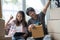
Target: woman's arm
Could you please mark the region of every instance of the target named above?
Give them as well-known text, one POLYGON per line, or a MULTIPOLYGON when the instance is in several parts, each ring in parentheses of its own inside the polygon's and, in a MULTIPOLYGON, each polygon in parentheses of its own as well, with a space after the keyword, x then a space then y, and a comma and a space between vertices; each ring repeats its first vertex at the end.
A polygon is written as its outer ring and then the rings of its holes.
POLYGON ((7 29, 7 28, 10 24, 9 23, 13 18, 13 16, 11 16, 7 23, 5 25, 5 29, 7 29))

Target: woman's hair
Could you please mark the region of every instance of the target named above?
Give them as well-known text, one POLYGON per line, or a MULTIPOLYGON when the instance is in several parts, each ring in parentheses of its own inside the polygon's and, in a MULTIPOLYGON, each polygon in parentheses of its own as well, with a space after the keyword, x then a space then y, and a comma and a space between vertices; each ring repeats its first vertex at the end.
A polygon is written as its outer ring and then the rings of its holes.
MULTIPOLYGON (((18 21, 17 17, 16 17, 15 24, 18 26, 22 23, 23 26, 26 27, 27 26, 27 23, 25 19, 25 13, 23 11, 18 11, 18 13, 17 14, 21 14, 22 15, 22 20, 20 22, 18 21)), ((17 16, 17 15, 16 16, 17 16)))

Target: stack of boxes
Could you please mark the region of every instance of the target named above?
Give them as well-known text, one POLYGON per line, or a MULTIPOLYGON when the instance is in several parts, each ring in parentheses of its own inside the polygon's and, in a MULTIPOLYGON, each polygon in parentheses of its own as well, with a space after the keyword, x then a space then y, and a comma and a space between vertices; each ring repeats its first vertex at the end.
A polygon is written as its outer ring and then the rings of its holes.
POLYGON ((5 21, 1 19, 0 20, 0 37, 3 37, 5 35, 4 26, 5 21))
POLYGON ((5 24, 4 20, 0 19, 0 40, 2 40, 2 37, 3 39, 5 34, 4 29, 4 22, 5 24))
POLYGON ((0 1, 0 40, 12 40, 11 37, 4 37, 5 35, 5 29, 4 31, 5 22, 2 18, 1 20, 2 16, 2 9, 1 4, 1 0, 0 1))
POLYGON ((5 21, 2 19, 0 19, 0 40, 12 40, 11 37, 5 37, 5 29, 4 31, 5 21))
POLYGON ((5 29, 4 31, 5 21, 2 19, 0 19, 0 40, 12 40, 11 37, 5 37, 5 29))
POLYGON ((48 31, 54 39, 55 40, 60 40, 60 8, 54 8, 56 9, 51 9, 50 13, 50 17, 48 21, 48 31))
POLYGON ((2 18, 2 9, 1 4, 1 0, 0 1, 0 18, 2 18))

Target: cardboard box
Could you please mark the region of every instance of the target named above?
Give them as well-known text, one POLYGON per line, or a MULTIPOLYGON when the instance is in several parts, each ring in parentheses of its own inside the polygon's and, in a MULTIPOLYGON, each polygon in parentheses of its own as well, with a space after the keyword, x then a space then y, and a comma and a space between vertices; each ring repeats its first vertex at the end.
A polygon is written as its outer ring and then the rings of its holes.
POLYGON ((60 33, 60 20, 49 20, 47 25, 48 31, 49 32, 53 32, 60 33))
POLYGON ((2 18, 2 9, 1 0, 0 1, 0 18, 2 18))
POLYGON ((31 28, 32 33, 32 37, 35 38, 37 38, 44 37, 44 33, 43 30, 42 25, 40 25, 36 26, 33 30, 33 28, 31 28))
POLYGON ((12 38, 10 37, 6 37, 5 40, 12 40, 12 38))
POLYGON ((60 40, 60 33, 50 33, 50 34, 54 40, 60 40))
POLYGON ((0 19, 0 36, 4 36, 5 34, 4 25, 5 27, 5 21, 2 19, 0 19))
POLYGON ((12 40, 12 38, 10 37, 4 37, 0 36, 0 40, 12 40))
POLYGON ((50 19, 60 19, 60 8, 54 8, 56 9, 51 9, 50 12, 50 19))
POLYGON ((3 36, 0 36, 0 40, 4 40, 5 40, 3 36), (3 38, 4 39, 2 39, 2 38, 3 38))

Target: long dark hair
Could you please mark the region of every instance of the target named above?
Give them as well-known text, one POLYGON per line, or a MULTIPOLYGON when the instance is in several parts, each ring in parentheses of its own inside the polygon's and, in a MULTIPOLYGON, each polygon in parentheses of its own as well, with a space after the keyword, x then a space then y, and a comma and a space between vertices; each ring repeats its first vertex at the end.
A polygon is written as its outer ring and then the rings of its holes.
MULTIPOLYGON (((22 15, 22 20, 20 22, 18 21, 17 17, 16 17, 15 24, 18 26, 22 23, 23 27, 26 27, 27 26, 27 23, 25 19, 25 13, 23 11, 18 11, 18 13, 17 14, 21 14, 22 15)), ((16 16, 17 16, 17 15, 16 16)))

